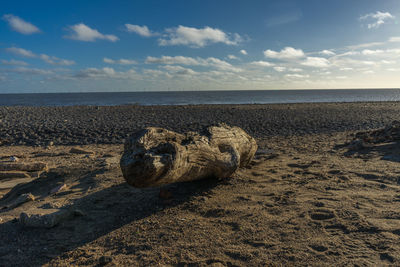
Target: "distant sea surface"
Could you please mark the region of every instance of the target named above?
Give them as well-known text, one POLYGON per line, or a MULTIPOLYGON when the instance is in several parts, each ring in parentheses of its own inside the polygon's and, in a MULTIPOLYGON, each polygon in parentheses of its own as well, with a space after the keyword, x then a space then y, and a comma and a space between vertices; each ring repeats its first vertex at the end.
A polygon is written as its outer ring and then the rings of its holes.
POLYGON ((184 105, 207 104, 261 104, 284 103, 306 103, 329 102, 358 102, 381 101, 400 101, 400 89, 351 89, 329 90, 325 89, 323 90, 268 90, 234 91, 197 91, 151 92, 118 92, 96 93, 56 93, 34 94, 0 94, 0 106, 63 106, 86 105, 110 106, 119 105, 184 105))

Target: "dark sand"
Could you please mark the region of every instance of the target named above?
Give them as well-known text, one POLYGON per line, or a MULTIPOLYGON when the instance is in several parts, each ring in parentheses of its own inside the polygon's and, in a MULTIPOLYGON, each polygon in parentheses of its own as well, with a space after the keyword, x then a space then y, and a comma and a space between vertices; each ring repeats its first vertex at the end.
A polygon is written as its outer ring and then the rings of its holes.
POLYGON ((396 143, 385 143, 354 151, 343 146, 355 131, 381 127, 398 118, 400 111, 400 103, 311 104, 275 105, 238 105, 151 107, 130 106, 112 107, 76 107, 48 108, 0 107, 0 139, 4 145, 0 147, 0 160, 15 155, 23 162, 45 161, 50 169, 48 173, 11 189, 14 180, 0 181, 0 208, 8 204, 24 193, 31 193, 37 199, 12 209, 0 210, 0 266, 218 266, 400 266, 400 260, 400 145, 396 143), (127 135, 144 126, 159 126, 178 131, 197 130, 204 125, 219 122, 240 126, 256 138, 260 151, 250 167, 241 170, 230 178, 222 181, 207 180, 166 186, 162 188, 172 193, 172 199, 159 199, 160 188, 134 189, 124 182, 118 164, 123 149, 122 142, 127 135), (47 214, 71 207, 82 211, 83 215, 69 219, 50 229, 23 228, 18 220, 20 212, 32 214, 47 214), (71 154, 66 144, 79 144, 96 153, 92 155, 71 154), (51 189, 65 182, 67 189, 54 195, 48 195, 51 189), (35 146, 9 145, 19 143, 30 144, 35 146), (55 146, 45 147, 51 141, 55 146))

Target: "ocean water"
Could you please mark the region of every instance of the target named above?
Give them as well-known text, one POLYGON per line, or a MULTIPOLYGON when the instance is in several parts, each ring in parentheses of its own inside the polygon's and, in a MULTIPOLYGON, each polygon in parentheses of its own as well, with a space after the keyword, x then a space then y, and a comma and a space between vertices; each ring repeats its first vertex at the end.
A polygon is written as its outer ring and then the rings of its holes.
POLYGON ((358 102, 381 101, 400 101, 400 89, 351 89, 329 90, 274 90, 230 91, 198 91, 152 92, 118 92, 96 93, 57 93, 35 94, 0 94, 0 106, 58 106, 91 105, 107 106, 118 105, 181 105, 204 104, 260 104, 283 103, 305 103, 328 102, 358 102))

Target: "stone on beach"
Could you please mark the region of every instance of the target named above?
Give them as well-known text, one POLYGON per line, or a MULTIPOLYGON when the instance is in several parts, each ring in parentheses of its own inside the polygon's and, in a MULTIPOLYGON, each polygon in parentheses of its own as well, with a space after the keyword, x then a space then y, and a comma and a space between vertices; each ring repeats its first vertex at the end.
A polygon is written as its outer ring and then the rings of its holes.
POLYGON ((84 215, 82 211, 74 209, 62 209, 53 213, 42 215, 38 214, 28 215, 27 213, 21 212, 19 220, 22 226, 26 227, 39 228, 51 228, 57 225, 63 221, 73 218, 75 216, 82 216, 84 215))
POLYGON ((15 156, 12 156, 8 159, 12 162, 18 162, 19 160, 19 158, 15 156))
POLYGON ((239 127, 231 127, 221 123, 220 125, 207 127, 200 133, 189 132, 184 134, 180 134, 175 132, 160 128, 150 127, 137 132, 130 137, 125 144, 124 153, 120 161, 120 166, 126 181, 131 185, 135 187, 150 187, 177 182, 192 181, 211 177, 220 178, 226 178, 232 175, 239 167, 243 167, 249 164, 255 155, 257 148, 257 144, 255 140, 239 127))

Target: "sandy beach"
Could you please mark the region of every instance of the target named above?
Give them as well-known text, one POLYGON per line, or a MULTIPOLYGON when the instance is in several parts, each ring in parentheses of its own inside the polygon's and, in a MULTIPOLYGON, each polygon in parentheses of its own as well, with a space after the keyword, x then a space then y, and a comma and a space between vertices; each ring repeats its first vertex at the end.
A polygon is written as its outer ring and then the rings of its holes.
POLYGON ((347 103, 248 105, 149 106, 0 107, 0 161, 6 161, 15 156, 21 163, 45 162, 49 169, 35 177, 0 179, 0 266, 270 266, 395 266, 400 264, 400 209, 397 204, 400 200, 399 143, 387 142, 355 148, 349 145, 357 132, 380 128, 398 119, 400 112, 400 102, 373 102, 369 103, 347 103), (179 132, 197 131, 208 125, 222 122, 240 127, 256 139, 259 149, 251 165, 225 180, 205 180, 164 186, 160 188, 137 189, 125 184, 119 165, 125 139, 139 129, 150 126, 162 127, 179 132), (47 215, 65 210, 72 211, 72 215, 53 227, 24 227, 20 220, 20 213, 47 215), (22 194, 32 194, 33 200, 12 206, 22 194), (73 153, 70 148, 79 148, 83 153, 73 153), (160 197, 160 190, 169 194, 160 197))

